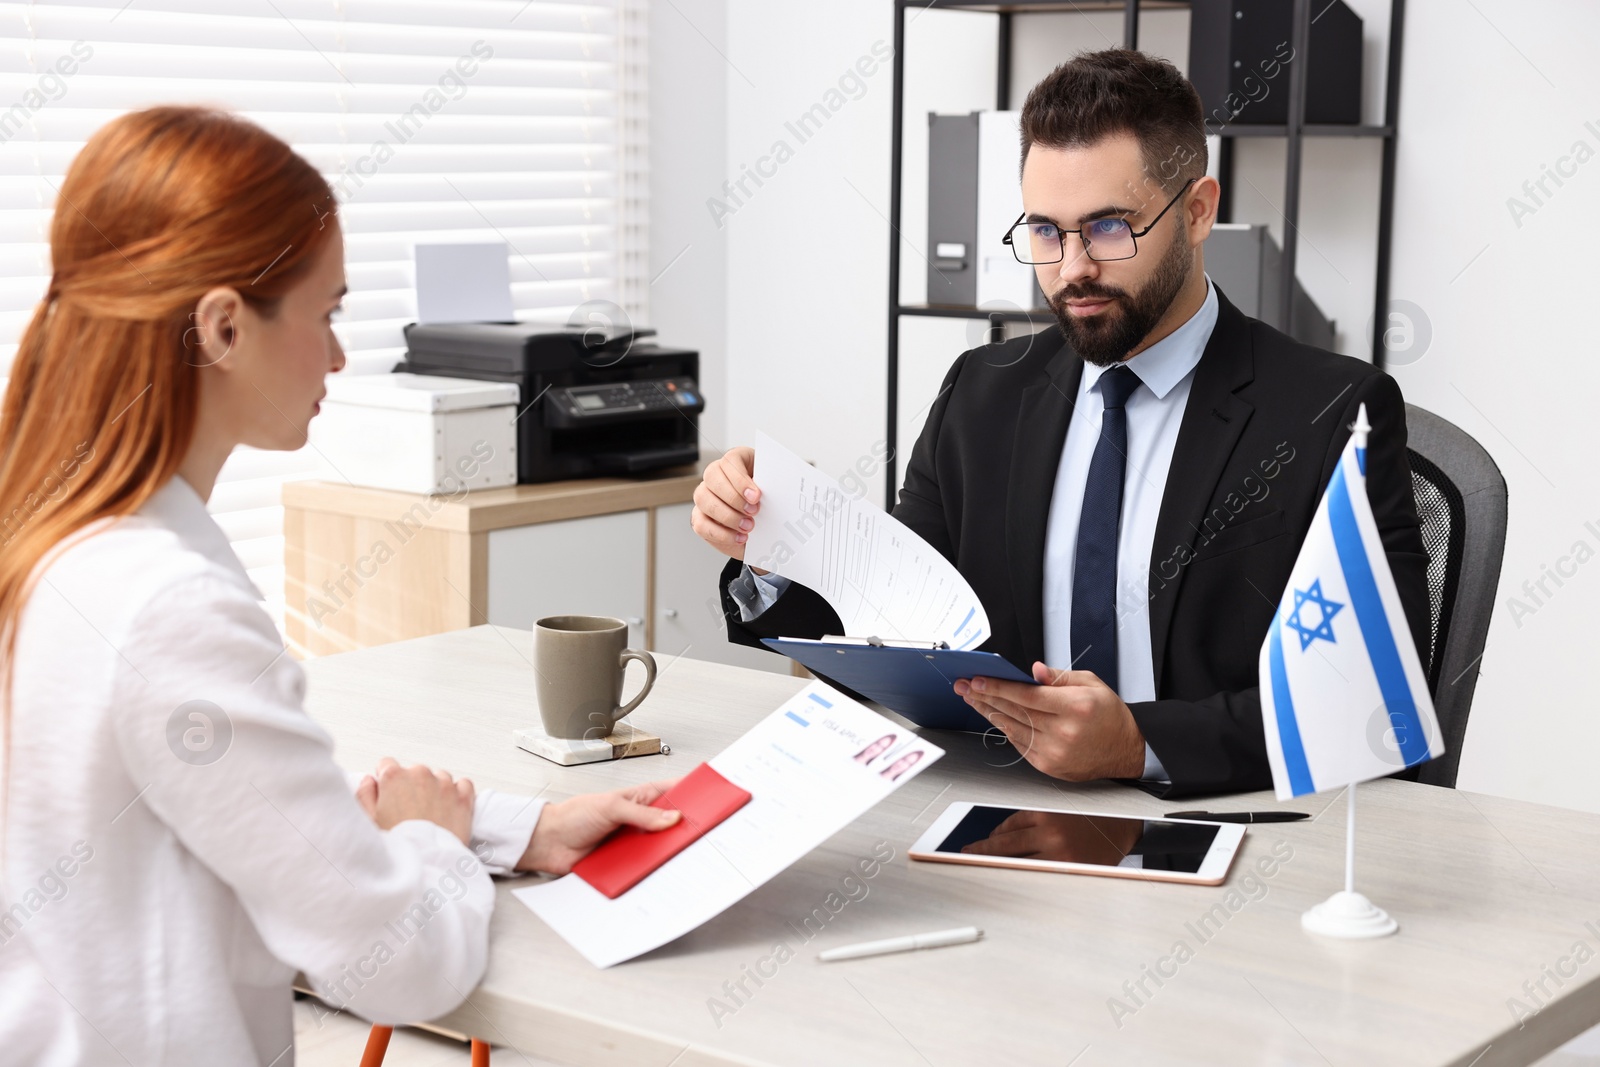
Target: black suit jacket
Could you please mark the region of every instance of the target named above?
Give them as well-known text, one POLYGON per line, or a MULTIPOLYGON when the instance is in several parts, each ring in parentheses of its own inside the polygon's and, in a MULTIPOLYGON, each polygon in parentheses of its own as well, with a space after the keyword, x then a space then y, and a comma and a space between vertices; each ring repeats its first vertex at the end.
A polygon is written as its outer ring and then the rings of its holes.
MULTIPOLYGON (((1135 720, 1170 777, 1171 787, 1146 787, 1171 796, 1271 788, 1258 690, 1258 654, 1297 554, 1363 402, 1372 428, 1366 459, 1369 499, 1418 650, 1426 658, 1430 623, 1426 589, 1427 562, 1412 494, 1402 396, 1394 380, 1366 362, 1309 347, 1240 312, 1218 290, 1219 316, 1195 373, 1167 478, 1150 561, 1148 595, 1156 699, 1130 705, 1135 720)), ((1084 365, 1055 326, 1037 334, 970 350, 953 363, 913 450, 894 515, 957 564, 989 614, 993 635, 983 646, 1027 670, 1044 652, 1042 585, 1047 522, 1053 486, 1084 365)), ((759 647, 759 637, 816 637, 841 631, 837 614, 812 590, 796 585, 747 624, 726 589, 741 565, 731 559, 720 577, 730 640, 759 647)))

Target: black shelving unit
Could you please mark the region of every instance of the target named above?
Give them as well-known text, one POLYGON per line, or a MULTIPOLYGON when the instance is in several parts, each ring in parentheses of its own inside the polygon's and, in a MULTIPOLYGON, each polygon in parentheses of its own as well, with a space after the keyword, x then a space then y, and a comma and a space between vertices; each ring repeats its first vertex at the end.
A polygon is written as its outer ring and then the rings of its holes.
MULTIPOLYGON (((891 452, 886 464, 886 509, 895 503, 899 458, 894 448, 898 429, 899 332, 902 316, 988 320, 991 340, 1002 340, 1005 323, 1054 320, 1050 312, 1002 311, 940 305, 907 305, 900 302, 904 95, 904 46, 908 14, 931 8, 995 14, 999 24, 995 109, 1009 109, 1014 14, 1124 11, 1123 47, 1138 48, 1138 18, 1141 10, 1186 7, 1186 0, 1050 0, 986 3, 963 0, 895 0, 889 243, 889 302, 886 423, 891 452)), ((1322 125, 1304 123, 1306 62, 1289 63, 1289 121, 1284 125, 1231 125, 1206 131, 1220 138, 1217 171, 1223 194, 1218 221, 1232 221, 1233 140, 1245 137, 1278 137, 1286 139, 1285 184, 1279 322, 1290 323, 1297 250, 1303 146, 1306 137, 1353 137, 1382 139, 1372 347, 1374 362, 1382 368, 1387 317, 1404 0, 1391 0, 1386 68, 1385 112, 1383 125, 1322 125)), ((1310 0, 1293 0, 1292 33, 1296 57, 1306 57, 1312 16, 1310 0)))

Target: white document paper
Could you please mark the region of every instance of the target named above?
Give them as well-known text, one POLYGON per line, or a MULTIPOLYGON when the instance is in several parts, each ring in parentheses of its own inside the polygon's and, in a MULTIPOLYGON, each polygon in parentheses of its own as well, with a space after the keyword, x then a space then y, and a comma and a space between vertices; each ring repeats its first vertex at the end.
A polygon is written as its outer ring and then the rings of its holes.
POLYGON ((414 260, 418 323, 509 322, 515 320, 509 274, 509 248, 505 242, 486 243, 419 243, 414 246, 414 260))
POLYGON ((745 560, 754 566, 777 573, 817 592, 836 610, 847 636, 947 643, 953 649, 976 648, 990 637, 989 621, 977 595, 953 564, 908 527, 865 499, 847 493, 837 480, 812 466, 764 433, 756 434, 754 482, 762 489, 761 506, 747 540, 745 560))
POLYGON ((720 775, 753 795, 745 806, 613 901, 573 874, 513 893, 596 967, 608 967, 668 943, 715 917, 800 859, 942 756, 943 750, 818 681, 802 690, 709 762, 720 775))

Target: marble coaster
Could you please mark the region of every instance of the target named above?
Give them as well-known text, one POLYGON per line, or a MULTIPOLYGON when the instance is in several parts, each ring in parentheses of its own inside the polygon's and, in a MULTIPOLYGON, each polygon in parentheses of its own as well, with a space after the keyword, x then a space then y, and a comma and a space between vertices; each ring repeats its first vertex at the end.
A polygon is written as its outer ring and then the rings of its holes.
POLYGON ((564 766, 670 752, 670 746, 664 745, 658 736, 636 728, 625 722, 618 722, 607 737, 600 739, 567 739, 548 736, 541 724, 513 731, 513 737, 520 748, 564 766))

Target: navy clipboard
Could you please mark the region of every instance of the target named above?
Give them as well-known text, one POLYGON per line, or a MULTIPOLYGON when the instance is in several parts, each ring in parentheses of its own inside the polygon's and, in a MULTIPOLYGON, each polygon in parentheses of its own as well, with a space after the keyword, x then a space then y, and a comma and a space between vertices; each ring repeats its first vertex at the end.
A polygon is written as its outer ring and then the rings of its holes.
POLYGON ((998 654, 978 651, 771 638, 762 638, 762 644, 797 661, 814 672, 847 687, 926 728, 984 732, 994 728, 953 690, 955 680, 982 676, 1034 683, 1032 678, 998 654))

